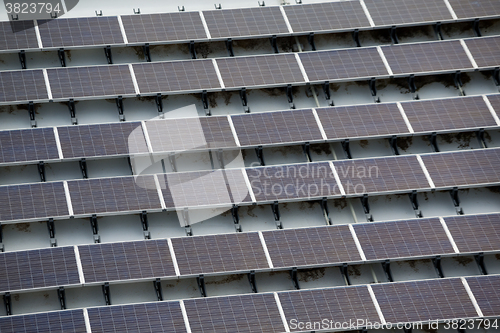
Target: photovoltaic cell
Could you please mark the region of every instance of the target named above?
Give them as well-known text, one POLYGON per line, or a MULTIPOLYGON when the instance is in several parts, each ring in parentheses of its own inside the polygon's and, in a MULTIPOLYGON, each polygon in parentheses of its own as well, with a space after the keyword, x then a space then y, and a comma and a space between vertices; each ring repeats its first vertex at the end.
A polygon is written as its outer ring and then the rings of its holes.
POLYGON ((224 10, 217 10, 203 11, 204 16, 212 38, 221 38, 236 37, 255 36, 270 35, 285 34, 289 33, 282 14, 279 7, 258 7, 256 8, 247 8, 224 10))
POLYGON ((367 78, 375 76, 389 75, 383 62, 376 48, 366 48, 328 51, 308 52, 299 54, 301 60, 308 77, 311 82, 353 78, 367 78))
POLYGON ((497 171, 500 170, 500 149, 483 149, 477 150, 448 153, 422 155, 422 159, 427 168, 432 179, 436 187, 450 187, 462 185, 474 185, 496 183, 500 183, 500 173, 497 171))
POLYGON ((276 333, 285 331, 275 299, 273 294, 255 294, 226 297, 218 297, 191 299, 184 301, 192 333, 210 332, 225 333, 259 333, 263 332, 270 333, 276 333))
POLYGON ((9 131, 0 131, 0 163, 6 163, 36 161, 41 161, 53 159, 59 159, 57 147, 55 140, 54 132, 52 128, 42 128, 38 129, 15 130, 9 131))
POLYGON ((65 286, 80 283, 75 255, 73 247, 60 247, 37 250, 10 252, 0 253, 0 292, 6 292, 48 287, 65 286))
POLYGON ((282 54, 278 55, 268 55, 258 56, 236 57, 217 59, 217 63, 224 83, 226 87, 235 88, 272 85, 279 85, 297 83, 304 83, 304 78, 294 55, 292 54, 282 54))
POLYGON ((127 15, 121 17, 126 34, 129 43, 149 43, 173 41, 188 41, 207 38, 200 16, 198 12, 179 12, 177 13, 145 14, 139 15, 127 15))
POLYGON ((371 285, 386 321, 393 323, 413 322, 477 317, 477 313, 460 279, 435 279, 422 281, 379 284, 371 285))
MULTIPOLYGON (((53 98, 71 98, 96 97, 126 95, 135 95, 135 91, 128 65, 112 65, 110 66, 78 67, 66 68, 57 68, 47 69, 50 84, 52 92, 53 98)), ((44 82, 42 77, 41 82, 44 82)))
POLYGON ((482 312, 485 317, 495 317, 500 315, 500 276, 496 275, 497 276, 484 276, 470 277, 466 279, 477 302, 482 312))
POLYGON ((184 91, 197 91, 211 89, 220 89, 221 87, 215 69, 211 60, 188 60, 186 61, 162 62, 152 63, 134 64, 133 66, 139 89, 141 93, 154 93, 184 91))
POLYGON ((34 28, 34 21, 11 21, 7 22, 0 22, 0 50, 18 50, 35 49, 39 47, 36 35, 34 28))
POLYGON ((394 74, 412 74, 430 72, 452 71, 467 69, 472 69, 473 67, 462 46, 459 41, 441 41, 437 42, 433 42, 409 44, 402 44, 387 46, 382 46, 383 52, 394 74))
POLYGON ((270 144, 274 144, 298 142, 323 141, 322 136, 314 116, 311 109, 306 110, 300 110, 276 112, 256 113, 232 116, 232 120, 241 146, 254 146, 270 144))
POLYGON ((0 221, 9 221, 56 217, 69 215, 67 203, 62 182, 50 182, 46 183, 41 183, 21 185, 0 186, 0 221))
POLYGON ((84 319, 83 310, 76 310, 60 311, 45 313, 0 317, 0 331, 3 333, 31 333, 45 331, 43 332, 58 333, 87 333, 84 319))
POLYGON ((496 0, 478 0, 474 1, 466 0, 448 0, 458 18, 476 18, 485 17, 500 16, 500 8, 496 0))
POLYGON ((68 184, 75 215, 84 214, 92 214, 116 212, 137 211, 142 211, 150 209, 161 209, 161 206, 153 176, 146 176, 122 177, 68 181, 68 184))
POLYGON ((82 263, 82 267, 86 283, 103 282, 137 279, 156 278, 172 276, 176 276, 168 245, 167 240, 148 240, 144 241, 87 245, 79 246, 80 257, 82 263))
POLYGON ((38 25, 42 42, 44 48, 61 47, 88 46, 98 46, 114 44, 123 44, 124 42, 118 21, 118 19, 115 15, 114 17, 98 17, 76 18, 64 19, 62 18, 50 20, 39 20, 38 25))
POLYGON ((128 333, 154 333, 159 332, 186 333, 186 328, 179 302, 158 302, 154 303, 147 303, 131 305, 91 308, 87 309, 92 333, 109 333, 113 332, 128 333))
POLYGON ((493 107, 496 112, 497 116, 498 115, 500 114, 500 94, 496 94, 494 95, 488 95, 487 97, 493 107))
POLYGON ((388 222, 357 224, 353 225, 355 231, 367 260, 377 260, 393 258, 402 258, 426 256, 454 253, 453 248, 438 218, 432 218, 428 219, 424 219, 388 222))
POLYGON ((418 101, 402 103, 403 108, 415 132, 432 132, 448 130, 467 129, 476 129, 493 126, 497 126, 496 122, 481 96, 475 96, 473 97, 464 97, 422 101, 418 101))
POLYGON ((320 108, 316 109, 326 135, 328 139, 340 139, 360 137, 380 136, 384 136, 409 133, 408 128, 396 104, 384 104, 360 105, 355 106, 320 108))
POLYGON ((424 188, 429 188, 430 186, 415 156, 401 156, 397 157, 375 158, 353 160, 337 161, 333 162, 345 191, 347 195, 354 195, 358 196, 367 193, 373 193, 414 190, 424 188))
POLYGON ((302 198, 311 198, 331 196, 340 196, 341 194, 334 176, 328 163, 311 163, 307 164, 300 164, 268 167, 250 168, 246 169, 247 174, 256 200, 266 202, 271 201, 302 198))
MULTIPOLYGON (((327 318, 335 323, 347 323, 352 322, 354 326, 359 318, 371 322, 381 322, 366 286, 321 289, 284 292, 278 293, 283 309, 285 316, 288 320, 295 319, 299 322, 305 323, 322 322, 323 318, 327 318)), ((304 331, 303 329, 290 327, 291 331, 304 331)))
POLYGON ((428 22, 433 23, 453 19, 450 12, 446 6, 444 1, 440 0, 369 0, 365 0, 365 3, 369 11, 374 22, 378 26, 384 26, 428 22))
MULTIPOLYGON (((498 51, 500 48, 500 37, 486 37, 482 38, 477 38, 464 40, 479 68, 480 67, 498 67, 500 64, 500 55, 498 51)), ((499 15, 500 13, 500 9, 498 9, 499 15)), ((497 2, 497 7, 500 7, 497 2)))
POLYGON ((500 214, 488 214, 486 215, 468 215, 444 218, 450 232, 460 252, 468 253, 469 252, 475 253, 491 251, 500 251, 500 214))
POLYGON ((334 2, 311 4, 306 4, 299 6, 284 6, 284 9, 294 33, 332 31, 367 27, 371 26, 359 1, 342 1, 340 2, 334 2))
POLYGON ((140 153, 147 153, 148 150, 143 132, 142 133, 141 123, 137 122, 121 122, 123 123, 92 125, 86 125, 62 127, 58 127, 58 132, 64 157, 67 158, 76 158, 135 154, 140 153))
POLYGON ((42 70, 23 70, 21 71, 4 71, 0 72, 0 102, 24 102, 37 100, 48 99, 48 95, 42 70))
POLYGON ((220 148, 237 147, 235 142, 227 117, 201 117, 199 118, 170 119, 146 121, 146 125, 151 143, 154 152, 163 152, 184 151, 203 149, 220 148))
POLYGON ((344 225, 340 226, 333 226, 313 228, 307 228, 267 231, 263 233, 274 267, 291 267, 315 265, 345 263, 345 262, 362 261, 360 255, 348 226, 344 225))
POLYGON ((182 275, 202 274, 220 272, 225 272, 246 271, 269 268, 266 258, 258 233, 238 233, 234 234, 218 235, 195 237, 172 238, 172 241, 179 269, 182 275))

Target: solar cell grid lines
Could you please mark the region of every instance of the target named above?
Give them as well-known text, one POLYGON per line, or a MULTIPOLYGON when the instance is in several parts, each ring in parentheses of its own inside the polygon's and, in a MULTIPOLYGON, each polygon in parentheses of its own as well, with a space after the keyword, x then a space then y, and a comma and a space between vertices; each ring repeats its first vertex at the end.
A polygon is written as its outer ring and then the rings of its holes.
POLYGON ((291 267, 341 263, 358 261, 362 260, 348 226, 344 225, 342 226, 333 226, 313 228, 306 228, 285 230, 267 231, 263 232, 264 238, 272 260, 274 267, 291 267))
POLYGON ((496 111, 497 117, 500 113, 500 94, 497 94, 493 95, 488 95, 487 97, 495 111, 496 111))
POLYGON ((458 18, 476 18, 485 17, 500 16, 500 8, 496 0, 480 0, 476 1, 462 0, 448 0, 458 18))
POLYGON ((59 159, 59 156, 55 139, 53 128, 41 128, 39 129, 16 130, 10 131, 0 131, 0 163, 8 163, 30 161, 36 160, 41 161, 53 159, 59 159))
MULTIPOLYGON (((500 37, 485 37, 481 38, 477 38, 464 40, 479 68, 486 67, 498 67, 500 64, 500 55, 498 51, 500 48, 500 37)), ((497 2, 497 7, 500 7, 498 4, 497 2)), ((498 11, 500 14, 500 9, 498 11)))
POLYGON ((42 328, 45 332, 56 333, 87 333, 84 319, 83 310, 73 310, 44 313, 0 317, 0 331, 3 333, 31 333, 40 331, 42 328))
POLYGON ((417 101, 402 103, 403 108, 415 132, 430 132, 447 130, 466 129, 476 129, 493 126, 497 126, 496 122, 483 99, 480 95, 472 97, 466 97, 421 101, 417 101))
POLYGON ((271 333, 280 333, 285 331, 285 329, 273 294, 265 293, 267 294, 255 294, 225 297, 214 297, 193 299, 185 300, 184 302, 192 333, 210 332, 225 333, 258 333, 262 332, 271 333))
POLYGON ((23 70, 21 71, 4 71, 0 72, 0 102, 24 102, 38 100, 48 99, 48 95, 42 70, 23 70))
POLYGON ((497 276, 482 276, 472 277, 466 278, 468 284, 484 316, 487 317, 500 316, 500 276, 496 275, 497 276))
MULTIPOLYGON (((48 75, 53 97, 55 99, 62 99, 90 97, 101 97, 108 96, 115 97, 119 95, 135 95, 135 90, 128 65, 111 65, 109 66, 77 67, 59 68, 46 69, 48 75)), ((40 82, 44 82, 42 77, 40 82)))
POLYGON ((216 60, 224 83, 226 88, 237 88, 273 85, 279 85, 297 83, 304 83, 304 78, 296 59, 293 54, 280 54, 278 55, 267 55, 240 57, 222 58, 216 60))
POLYGON ((304 67, 306 74, 311 82, 320 81, 336 80, 350 78, 367 78, 377 76, 389 75, 380 55, 374 46, 369 48, 365 48, 341 50, 310 52, 300 53, 299 56, 304 67))
POLYGON ((332 2, 312 4, 306 4, 299 6, 284 6, 285 12, 294 33, 307 32, 315 32, 330 31, 359 28, 370 27, 368 19, 359 1, 342 1, 340 2, 332 2))
POLYGON ((173 41, 188 41, 207 38, 201 19, 199 12, 180 12, 178 13, 144 14, 140 15, 131 15, 121 16, 127 39, 129 43, 143 43, 147 42, 151 43, 173 41))
POLYGON ((384 136, 409 133, 408 128, 395 102, 387 104, 381 104, 363 105, 342 107, 320 108, 316 110, 328 139, 339 139, 357 137, 384 136))
POLYGON ((500 245, 499 241, 500 237, 500 214, 487 214, 483 215, 446 217, 444 219, 453 238, 460 252, 468 253, 469 252, 475 253, 491 251, 500 251, 500 245))
POLYGON ((493 149, 482 149, 448 153, 421 155, 422 159, 436 187, 449 187, 467 185, 491 184, 500 183, 500 175, 498 171, 500 168, 500 149, 493 149))
POLYGON ((82 263, 82 267, 86 283, 104 282, 113 281, 150 278, 171 277, 176 275, 172 261, 168 245, 167 240, 153 240, 149 241, 143 241, 86 245, 79 246, 80 257, 82 263))
POLYGON ((67 19, 61 18, 50 20, 37 20, 43 47, 46 48, 85 46, 92 46, 116 44, 123 44, 124 42, 118 21, 118 19, 115 15, 114 17, 98 17, 76 18, 67 19))
POLYGON ((239 233, 234 234, 177 238, 171 238, 180 272, 183 275, 214 273, 215 272, 225 272, 246 271, 270 268, 267 262, 266 258, 258 233, 239 233))
POLYGON ((221 87, 215 69, 211 60, 193 60, 136 64, 133 65, 134 70, 139 89, 142 94, 151 93, 189 91, 198 91, 212 89, 220 89, 221 87))
POLYGON ((386 321, 391 323, 412 322, 461 318, 470 318, 477 317, 478 315, 460 279, 436 279, 420 281, 377 284, 371 285, 375 295, 386 321))
POLYGON ((217 10, 203 11, 204 16, 212 38, 220 38, 270 35, 285 34, 289 33, 283 16, 279 7, 258 7, 256 8, 246 8, 223 10, 217 10))
POLYGON ((275 112, 259 113, 231 116, 241 146, 256 146, 260 145, 273 144, 297 142, 324 141, 314 116, 311 109, 302 110, 275 112))
POLYGON ((35 49, 39 47, 33 21, 11 21, 7 22, 3 21, 5 22, 0 22, 0 50, 18 50, 35 49))
POLYGON ((424 219, 390 222, 386 222, 363 224, 354 224, 353 226, 367 260, 375 260, 425 256, 454 253, 453 248, 438 218, 432 218, 430 219, 424 219))

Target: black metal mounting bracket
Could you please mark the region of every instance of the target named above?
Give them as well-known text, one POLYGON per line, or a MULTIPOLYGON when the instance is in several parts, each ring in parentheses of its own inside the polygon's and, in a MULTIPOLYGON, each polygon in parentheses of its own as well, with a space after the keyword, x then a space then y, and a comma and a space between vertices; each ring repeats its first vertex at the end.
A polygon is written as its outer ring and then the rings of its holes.
POLYGON ((203 297, 207 297, 206 288, 205 286, 204 275, 199 275, 197 278, 197 284, 200 291, 201 296, 203 297))
POLYGON ((226 44, 226 48, 230 57, 234 57, 233 42, 234 41, 230 38, 228 38, 225 43, 226 44))
POLYGON ((394 155, 400 155, 397 144, 397 135, 396 137, 395 135, 390 138, 389 137, 389 142, 394 155))
POLYGON ((109 63, 107 64, 113 64, 112 58, 111 47, 111 45, 110 47, 109 45, 105 47, 104 50, 107 62, 109 63))
POLYGON ((3 230, 2 230, 3 228, 1 222, 0 223, 0 252, 4 252, 3 237, 3 230))
POLYGON ((483 275, 488 275, 487 270, 484 263, 484 253, 480 253, 474 256, 474 257, 479 269, 480 273, 483 275))
POLYGON ((188 208, 184 208, 184 209, 182 212, 183 219, 184 221, 186 236, 191 236, 193 235, 191 226, 190 225, 189 213, 188 208))
POLYGON ((189 51, 191 55, 192 60, 197 58, 196 53, 195 47, 195 43, 194 41, 190 41, 189 46, 189 51))
POLYGON ((147 62, 151 62, 152 60, 151 61, 150 45, 149 43, 145 43, 145 45, 143 47, 143 51, 146 61, 147 62))
POLYGON ((484 128, 482 128, 477 131, 476 132, 476 136, 479 144, 481 148, 488 148, 487 144, 485 140, 484 133, 485 133, 484 128))
POLYGON ((380 99, 377 95, 376 83, 376 79, 375 78, 371 78, 368 83, 369 83, 369 85, 370 91, 375 103, 380 103, 380 99))
POLYGON ((240 220, 238 212, 239 206, 234 204, 233 205, 231 209, 231 213, 233 218, 233 222, 235 227, 236 232, 242 232, 242 229, 240 224, 240 220))
POLYGON ((368 198, 368 194, 364 194, 360 199, 362 204, 365 215, 368 222, 373 222, 373 218, 370 212, 370 208, 368 198))
POLYGON ((90 222, 93 234, 94 242, 95 243, 100 243, 100 236, 98 233, 99 230, 98 225, 97 218, 96 214, 93 214, 90 218, 90 222))
POLYGON ((122 96, 118 96, 115 100, 119 115, 119 120, 121 121, 125 121, 125 117, 123 112, 124 110, 123 104, 123 100, 122 96))
POLYGON ((25 50, 21 50, 20 52, 19 50, 19 59, 21 64, 21 68, 23 69, 27 69, 26 62, 26 55, 25 50))
POLYGON ((440 151, 437 142, 437 134, 438 133, 434 132, 429 136, 429 140, 432 147, 435 153, 440 151))
POLYGON ((255 274, 255 270, 254 272, 253 270, 248 273, 248 278, 251 288, 251 289, 253 293, 257 293, 258 292, 257 290, 255 274))
POLYGON ((95 10, 96 17, 97 16, 102 16, 103 14, 101 9, 98 13, 97 10, 95 10))
POLYGON ((394 282, 390 266, 390 260, 385 260, 387 261, 382 262, 382 267, 386 276, 387 280, 390 282, 394 282))
POLYGON ((353 39, 356 45, 356 47, 361 47, 361 44, 359 38, 359 29, 355 29, 352 34, 353 39))
POLYGON ((493 77, 495 84, 499 89, 500 91, 500 67, 498 67, 493 70, 493 77))
POLYGON ((185 10, 185 6, 178 6, 178 11, 180 12, 184 12, 185 10))
POLYGON ((6 312, 7 317, 8 316, 12 315, 12 305, 10 292, 9 294, 8 292, 4 294, 3 299, 6 312))
POLYGON ((277 44, 277 37, 278 36, 274 35, 270 38, 270 42, 273 49, 274 53, 279 53, 279 50, 277 44))
POLYGON ((328 207, 327 198, 325 197, 323 198, 322 198, 320 202, 325 220, 327 225, 332 225, 332 222, 329 216, 329 211, 328 207))
POLYGON ((419 210, 419 205, 417 195, 417 191, 415 190, 413 190, 409 195, 410 200, 416 216, 418 218, 422 218, 423 216, 420 209, 419 210))
POLYGON ((40 177, 41 182, 45 182, 46 180, 45 169, 45 165, 43 161, 40 161, 37 166, 38 166, 38 170, 40 177))
POLYGON ((300 288, 298 278, 298 274, 297 267, 293 267, 291 271, 290 272, 291 279, 293 283, 294 287, 296 290, 300 290, 300 288))
POLYGON ((308 42, 311 47, 312 52, 313 51, 316 51, 316 48, 314 38, 314 32, 311 32, 308 36, 308 42))
POLYGON ((346 158, 348 159, 352 159, 352 157, 350 149, 350 144, 349 139, 346 139, 341 142, 342 147, 345 153, 346 158))
POLYGON ((20 15, 16 14, 17 15, 11 14, 11 17, 12 21, 16 21, 19 20, 19 16, 20 15))
POLYGON ((151 239, 151 233, 150 235, 148 220, 147 211, 142 211, 140 214, 140 218, 143 230, 144 238, 145 239, 151 239))
POLYGON ((331 102, 330 85, 329 81, 325 81, 322 86, 324 94, 329 106, 333 106, 334 104, 332 100, 331 102))
POLYGON ((245 113, 250 113, 250 109, 248 105, 248 101, 246 92, 246 88, 242 88, 239 93, 240 93, 240 98, 242 103, 243 109, 245 113))
POLYGON ((415 75, 413 74, 411 74, 408 79, 409 88, 410 92, 411 93, 414 100, 418 100, 419 98, 418 93, 416 92, 417 90, 415 82, 415 75))
POLYGON ((66 67, 66 62, 64 49, 63 48, 59 48, 61 49, 58 49, 58 56, 61 66, 62 67, 66 67))
POLYGON ((276 225, 277 229, 283 229, 281 219, 279 208, 279 205, 278 201, 276 201, 271 204, 271 206, 272 210, 276 225))
POLYGON ((225 163, 224 158, 223 151, 222 149, 218 149, 216 152, 217 160, 221 169, 224 169, 225 167, 225 163))
POLYGON ((312 158, 310 152, 310 144, 311 143, 307 142, 302 146, 304 154, 306 158, 307 162, 312 162, 312 158))
POLYGON ((207 116, 211 116, 211 113, 209 109, 208 95, 206 90, 203 90, 201 94, 202 104, 203 102, 203 107, 207 116))
POLYGON ((30 119, 31 127, 33 128, 37 127, 37 125, 35 117, 35 110, 33 101, 30 101, 28 104, 28 108, 30 119))
POLYGON ((169 153, 168 155, 168 159, 173 172, 177 172, 177 168, 176 163, 175 153, 169 153))
POLYGON ((465 96, 465 93, 463 89, 463 84, 461 78, 461 73, 460 71, 456 71, 454 74, 454 83, 456 87, 459 91, 460 92, 460 96, 465 96))
POLYGON ((69 99, 68 104, 68 111, 69 109, 72 125, 76 125, 78 122, 77 123, 76 113, 76 109, 74 99, 69 99))
POLYGON ((392 26, 390 30, 390 34, 391 40, 393 44, 399 44, 399 39, 398 39, 396 26, 392 26))
POLYGON ((351 285, 351 284, 348 271, 348 267, 347 263, 345 263, 341 266, 339 266, 341 274, 343 277, 347 285, 351 285))
POLYGON ((214 4, 216 10, 217 9, 222 9, 222 5, 220 3, 218 4, 214 4))
POLYGON ((258 5, 262 7, 266 6, 265 5, 265 1, 259 2, 261 1, 258 1, 258 5))
POLYGON ((109 282, 105 282, 102 286, 102 290, 106 306, 107 305, 111 305, 110 291, 109 282))
POLYGON ((263 150, 262 146, 259 146, 256 148, 255 149, 257 157, 259 160, 261 166, 265 166, 265 163, 263 154, 263 150))
POLYGON ((153 281, 155 291, 157 298, 158 301, 163 301, 163 295, 162 290, 161 281, 158 277, 155 281, 153 281))
POLYGON ((476 18, 473 23, 473 29, 476 35, 476 37, 482 37, 482 34, 479 27, 480 19, 478 18, 476 18))
POLYGON ((458 189, 459 188, 455 187, 451 190, 450 191, 450 195, 454 204, 457 215, 462 215, 464 214, 463 210, 460 205, 460 202, 458 194, 458 189))
POLYGON ((66 303, 66 299, 65 288, 63 287, 59 287, 57 291, 59 301, 61 309, 62 310, 68 309, 67 308, 66 303))
POLYGON ((436 271, 438 277, 440 278, 444 278, 444 274, 442 270, 441 261, 441 256, 436 256, 436 257, 432 259, 432 262, 436 271))
POLYGON ((83 179, 88 179, 88 174, 87 163, 85 158, 82 158, 79 162, 79 164, 83 179))
POLYGON ((56 247, 57 245, 57 243, 55 237, 55 226, 53 218, 49 218, 48 222, 47 220, 47 225, 50 241, 51 247, 56 247))
POLYGON ((133 10, 134 14, 140 14, 141 13, 140 8, 137 8, 137 11, 134 7, 133 10))
POLYGON ((437 22, 434 26, 434 31, 438 40, 444 40, 441 29, 441 22, 437 22))
POLYGON ((158 93, 155 97, 155 102, 157 109, 159 115, 163 115, 163 104, 162 97, 161 93, 158 93))
POLYGON ((291 84, 288 84, 286 88, 286 93, 290 109, 295 109, 295 107, 293 95, 293 88, 291 84))

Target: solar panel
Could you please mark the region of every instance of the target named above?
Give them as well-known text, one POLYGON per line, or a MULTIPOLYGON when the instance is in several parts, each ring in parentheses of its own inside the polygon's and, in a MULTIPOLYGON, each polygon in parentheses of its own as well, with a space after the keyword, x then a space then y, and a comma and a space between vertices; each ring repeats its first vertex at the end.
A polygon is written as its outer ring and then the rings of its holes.
POLYGON ((80 283, 76 259, 73 247, 60 247, 37 250, 10 252, 0 253, 0 292, 5 292, 47 287, 64 286, 80 283))
POLYGON ((232 116, 232 120, 241 146, 252 146, 299 142, 324 141, 312 111, 308 110, 300 110, 276 112, 256 113, 232 116))
POLYGON ((176 275, 168 246, 167 239, 158 240, 115 243, 84 245, 79 246, 79 251, 84 275, 86 283, 104 282, 124 280, 154 278, 167 277, 176 275))
POLYGON ((368 193, 373 193, 403 191, 414 190, 424 188, 431 188, 415 156, 401 156, 397 157, 377 158, 337 161, 333 162, 341 181, 343 187, 347 195, 352 195, 359 196, 368 193))
POLYGON ((468 57, 459 41, 442 41, 438 42, 434 42, 407 44, 402 44, 387 46, 382 46, 383 52, 394 74, 410 74, 414 73, 452 71, 467 69, 472 69, 473 67, 468 57))
POLYGON ((79 309, 80 310, 72 310, 43 313, 25 315, 21 315, 0 317, 0 331, 3 333, 30 333, 43 331, 53 333, 87 333, 84 319, 83 310, 79 309))
POLYGON ((402 258, 426 256, 454 253, 453 248, 438 218, 430 218, 426 219, 411 220, 392 222, 386 222, 363 224, 354 224, 353 226, 367 260, 377 260, 393 258, 402 258))
POLYGON ((135 91, 128 65, 112 65, 110 66, 76 67, 66 68, 57 68, 47 69, 48 75, 53 97, 54 99, 61 98, 69 99, 70 98, 95 97, 126 95, 135 95, 135 91))
MULTIPOLYGON (((306 323, 322 322, 327 317, 327 324, 334 323, 352 323, 354 328, 359 319, 373 323, 381 323, 377 311, 366 286, 356 286, 354 287, 349 287, 307 290, 284 292, 278 293, 283 309, 285 316, 289 321, 293 319, 297 322, 306 323)), ((304 329, 290 325, 290 331, 304 331, 304 329)), ((315 330, 322 330, 326 328, 338 328, 333 326, 325 327, 314 327, 315 330)))
POLYGON ((500 149, 483 149, 479 150, 464 151, 449 153, 422 155, 422 159, 427 168, 432 179, 436 187, 448 187, 464 185, 472 185, 500 183, 500 175, 498 171, 500 169, 500 149))
POLYGON ((146 125, 151 143, 154 152, 167 152, 187 150, 236 147, 237 146, 232 132, 227 117, 202 117, 198 118, 171 119, 161 120, 154 120, 146 122, 146 125))
POLYGON ((329 51, 307 52, 299 54, 306 73, 311 82, 343 79, 352 78, 367 78, 375 76, 389 75, 385 66, 376 48, 375 47, 365 48, 329 51))
POLYGON ((477 317, 477 313, 460 279, 436 279, 432 280, 427 280, 411 282, 402 282, 383 284, 371 284, 372 287, 386 321, 393 323, 415 322, 448 319, 477 317))
POLYGON ((311 4, 306 4, 299 6, 283 6, 288 19, 294 33, 309 32, 322 32, 370 27, 368 19, 359 1, 342 1, 340 2, 334 2, 311 4))
POLYGON ((235 233, 237 234, 214 235, 208 236, 194 237, 172 238, 173 245, 180 272, 183 275, 204 274, 208 273, 223 272, 248 271, 252 270, 270 268, 267 261, 258 233, 235 233))
POLYGON ((273 202, 277 200, 324 197, 328 196, 341 195, 335 178, 328 163, 310 163, 308 164, 301 164, 277 166, 268 167, 250 168, 246 169, 247 174, 254 194, 257 201, 268 202, 273 202))
POLYGON ((450 217, 443 218, 460 252, 475 252, 475 253, 491 251, 500 251, 500 246, 499 242, 500 236, 500 214, 489 214, 485 215, 473 215, 450 217))
POLYGON ((192 332, 243 333, 258 333, 262 332, 271 333, 276 333, 285 331, 275 299, 273 294, 255 294, 226 297, 217 297, 190 299, 184 301, 192 332))
POLYGON ((37 100, 48 99, 48 94, 42 70, 23 70, 21 71, 4 71, 0 72, 0 102, 24 102, 37 100))
POLYGON ((243 202, 247 202, 251 201, 246 183, 241 169, 229 169, 227 170, 205 171, 166 174, 158 176, 162 189, 164 199, 166 206, 172 208, 191 207, 215 205, 230 206, 243 202))
POLYGON ((59 159, 59 156, 55 139, 53 128, 41 128, 39 129, 13 130, 11 131, 0 131, 0 163, 28 162, 29 161, 41 161, 53 159, 59 159))
POLYGON ((362 260, 348 226, 344 225, 341 226, 335 226, 267 231, 263 233, 274 267, 291 267, 333 264, 358 261, 362 260))
POLYGON ((410 133, 396 103, 385 104, 359 105, 355 106, 320 108, 316 109, 318 115, 320 119, 326 135, 328 139, 340 139, 360 137, 385 136, 410 133))
POLYGON ((466 0, 448 0, 458 18, 476 18, 485 17, 500 16, 500 8, 496 0, 478 0, 474 1, 466 0))
POLYGON ((289 33, 284 19, 279 7, 259 7, 255 8, 247 8, 223 10, 202 11, 212 38, 244 37, 251 36, 273 35, 289 33))
POLYGON ((476 129, 493 126, 497 126, 496 122, 481 96, 476 96, 472 97, 464 97, 422 101, 418 101, 402 103, 403 108, 415 132, 430 132, 463 129, 476 129))
MULTIPOLYGON (((498 67, 500 64, 500 56, 498 52, 500 48, 500 37, 486 37, 482 38, 477 38, 464 40, 479 68, 486 67, 498 67)), ((500 7, 498 4, 497 2, 497 7, 500 7)), ((500 9, 498 12, 500 13, 500 9)))
POLYGON ((295 83, 304 83, 304 78, 294 55, 292 54, 281 54, 279 55, 266 55, 242 57, 236 57, 217 59, 217 63, 226 88, 236 88, 262 86, 290 84, 295 83))
POLYGON ((25 220, 39 218, 45 218, 61 216, 69 216, 68 207, 62 182, 49 182, 47 183, 41 183, 21 185, 0 186, 0 221, 6 221, 25 220))
POLYGON ((494 109, 497 113, 497 115, 500 114, 500 94, 497 94, 493 95, 488 95, 487 97, 494 109))
POLYGON ((105 156, 124 155, 142 153, 148 153, 145 137, 142 131, 141 123, 137 122, 123 122, 112 124, 86 125, 62 127, 58 127, 58 132, 64 157, 67 158, 75 158, 105 156))
POLYGON ((122 177, 68 181, 68 184, 75 215, 133 211, 142 211, 152 209, 161 209, 161 205, 153 176, 144 176, 122 177))
POLYGON ((185 61, 179 61, 150 63, 134 64, 133 66, 140 92, 144 94, 148 93, 173 92, 180 91, 196 91, 214 89, 220 89, 221 87, 215 69, 211 60, 189 60, 185 61))
POLYGON ((466 279, 477 302, 484 316, 487 317, 500 316, 500 276, 496 275, 497 276, 484 276, 470 277, 466 279))
POLYGON ((207 35, 203 26, 199 12, 179 12, 177 13, 145 14, 139 15, 131 15, 121 16, 125 32, 129 43, 148 43, 178 41, 188 41, 202 39, 206 39, 207 35))
POLYGON ((114 44, 123 44, 124 42, 117 16, 112 17, 95 17, 75 18, 65 19, 61 18, 53 20, 39 20, 38 25, 41 39, 44 48, 53 48, 81 46, 98 46, 114 44))
POLYGON ((19 50, 34 49, 39 48, 38 42, 34 28, 34 21, 11 21, 7 22, 0 22, 0 50, 19 50))
POLYGON ((369 11, 374 22, 378 26, 384 26, 406 24, 430 22, 434 23, 446 20, 452 20, 453 18, 444 1, 428 0, 370 0, 365 0, 365 3, 369 11))

